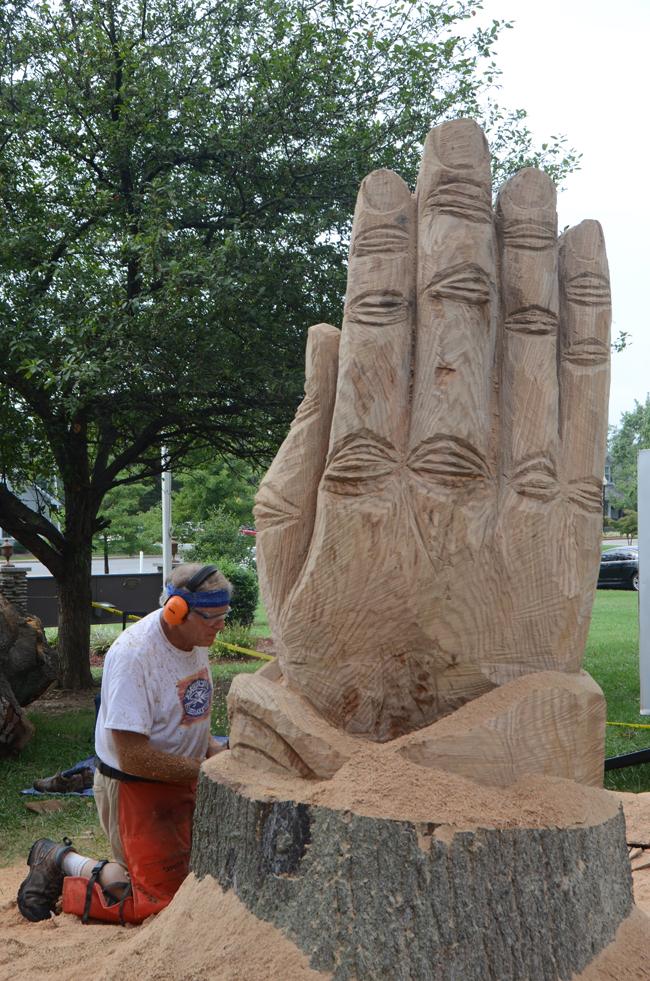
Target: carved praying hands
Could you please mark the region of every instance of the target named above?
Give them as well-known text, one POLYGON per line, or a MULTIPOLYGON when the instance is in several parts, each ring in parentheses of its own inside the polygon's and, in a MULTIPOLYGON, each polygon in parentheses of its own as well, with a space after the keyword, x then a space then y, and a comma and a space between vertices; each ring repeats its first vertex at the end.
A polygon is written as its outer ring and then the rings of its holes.
MULTIPOLYGON (((256 509, 259 577, 279 653, 275 681, 333 728, 382 742, 427 726, 481 695, 533 672, 580 670, 598 566, 609 375, 610 298, 604 242, 599 224, 588 220, 557 238, 556 195, 549 177, 531 168, 520 172, 501 189, 493 212, 489 152, 483 134, 473 121, 459 120, 435 128, 427 138, 415 196, 395 173, 379 170, 363 180, 355 210, 342 332, 325 324, 310 328, 305 398, 288 435, 260 488, 256 509)), ((245 709, 256 717, 258 748, 263 714, 245 709)))

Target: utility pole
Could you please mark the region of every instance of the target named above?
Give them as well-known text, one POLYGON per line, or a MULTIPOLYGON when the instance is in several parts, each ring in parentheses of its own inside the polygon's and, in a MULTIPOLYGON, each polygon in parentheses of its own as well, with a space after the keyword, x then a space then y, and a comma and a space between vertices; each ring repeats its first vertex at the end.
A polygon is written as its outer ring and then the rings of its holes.
POLYGON ((650 449, 639 451, 638 460, 638 536, 639 582, 638 602, 639 606, 639 658, 640 680, 640 715, 650 715, 650 561, 650 488, 650 449))
POLYGON ((171 574, 172 568, 172 562, 171 527, 172 523, 171 510, 171 486, 172 482, 171 473, 168 467, 167 448, 161 446, 161 455, 163 470, 161 475, 162 495, 162 550, 163 584, 167 582, 171 574))

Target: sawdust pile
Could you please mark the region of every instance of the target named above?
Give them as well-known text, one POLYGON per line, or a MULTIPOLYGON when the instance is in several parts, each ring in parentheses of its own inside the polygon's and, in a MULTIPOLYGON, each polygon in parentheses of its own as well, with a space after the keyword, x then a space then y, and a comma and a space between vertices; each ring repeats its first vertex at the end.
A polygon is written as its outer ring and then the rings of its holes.
MULTIPOLYGON (((327 976, 310 969, 307 957, 276 928, 258 919, 248 911, 232 892, 224 893, 214 879, 207 877, 200 882, 190 874, 177 894, 171 906, 139 927, 90 924, 84 927, 76 917, 64 914, 40 923, 29 923, 20 915, 14 902, 6 902, 0 912, 0 981, 32 981, 46 976, 49 981, 67 981, 79 975, 82 962, 87 976, 99 981, 113 981, 117 977, 151 981, 262 981, 322 979, 327 976)), ((23 867, 1 870, 5 895, 10 889, 14 897, 25 872, 23 867)))
POLYGON ((257 770, 226 754, 214 757, 203 766, 208 776, 256 799, 299 801, 338 810, 347 810, 373 817, 448 825, 458 830, 481 828, 510 828, 583 827, 603 822, 617 813, 620 804, 614 795, 561 778, 529 776, 507 789, 479 785, 469 779, 441 770, 425 768, 400 757, 387 745, 376 744, 359 750, 330 780, 314 781, 257 770))
MULTIPOLYGON (((0 981, 33 981, 44 976, 50 981, 69 981, 81 971, 101 981, 113 981, 114 977, 136 978, 140 981, 267 981, 288 978, 297 981, 329 977, 310 969, 307 959, 279 930, 251 915, 232 892, 224 893, 213 879, 189 876, 169 908, 140 927, 120 927, 101 924, 82 925, 76 917, 61 915, 44 923, 30 924, 18 913, 15 902, 18 886, 27 871, 23 863, 8 869, 0 869, 0 981)), ((620 926, 614 942, 574 981, 650 981, 650 921, 644 913, 650 913, 650 867, 634 871, 635 898, 639 908, 620 926)), ((648 838, 650 827, 650 794, 642 795, 621 795, 628 818, 629 838, 648 838)), ((581 788, 570 806, 578 816, 588 806, 591 790, 581 788)), ((368 803, 372 789, 361 786, 349 791, 368 803)), ((617 808, 619 797, 600 792, 597 797, 609 799, 611 808, 617 808)), ((377 796, 385 792, 380 779, 375 789, 377 796)), ((396 774, 386 773, 386 780, 391 781, 396 774)))
POLYGON ((256 981, 285 978, 300 981, 328 977, 309 968, 308 958, 276 928, 252 915, 232 892, 224 893, 216 881, 209 876, 200 881, 190 874, 176 895, 173 904, 131 936, 97 977, 97 981, 113 981, 116 977, 166 981, 218 979, 225 981, 256 981))
POLYGON ((650 919, 639 910, 634 910, 630 916, 621 924, 613 942, 595 958, 593 962, 580 975, 574 975, 572 981, 643 981, 650 978, 650 965, 648 957, 648 943, 650 939, 650 919))

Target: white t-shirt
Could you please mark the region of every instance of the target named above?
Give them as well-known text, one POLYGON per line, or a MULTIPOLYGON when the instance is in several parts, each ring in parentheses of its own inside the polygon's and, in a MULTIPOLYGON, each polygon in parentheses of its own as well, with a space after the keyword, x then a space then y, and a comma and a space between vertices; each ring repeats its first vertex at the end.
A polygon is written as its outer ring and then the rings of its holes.
POLYGON ((155 610, 123 632, 110 648, 105 657, 101 690, 101 703, 96 724, 95 743, 97 756, 106 764, 120 769, 111 729, 141 733, 149 736, 152 748, 169 753, 203 759, 207 752, 210 730, 212 687, 207 648, 194 647, 192 651, 183 651, 173 646, 164 634, 161 623, 161 610, 155 610))

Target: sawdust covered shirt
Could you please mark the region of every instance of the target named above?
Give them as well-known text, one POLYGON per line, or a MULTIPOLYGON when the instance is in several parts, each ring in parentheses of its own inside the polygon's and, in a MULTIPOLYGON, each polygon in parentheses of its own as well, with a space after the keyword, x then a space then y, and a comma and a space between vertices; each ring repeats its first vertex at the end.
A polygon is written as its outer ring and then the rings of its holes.
POLYGON ((111 729, 140 733, 149 736, 152 748, 163 752, 204 759, 208 748, 212 699, 212 688, 207 648, 194 647, 191 651, 182 651, 173 646, 164 634, 160 621, 161 611, 157 609, 122 633, 110 648, 105 658, 101 690, 101 703, 96 724, 95 741, 97 756, 106 764, 119 769, 119 762, 111 729))

